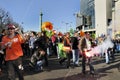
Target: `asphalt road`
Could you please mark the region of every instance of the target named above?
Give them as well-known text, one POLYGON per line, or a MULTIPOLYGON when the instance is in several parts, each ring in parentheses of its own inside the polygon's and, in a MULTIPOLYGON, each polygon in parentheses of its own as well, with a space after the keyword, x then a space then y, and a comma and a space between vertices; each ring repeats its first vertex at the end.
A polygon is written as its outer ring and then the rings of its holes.
MULTIPOLYGON (((95 75, 90 75, 89 73, 89 69, 87 65, 86 69, 87 67, 87 73, 86 75, 82 75, 81 70, 81 57, 80 60, 80 66, 78 67, 73 67, 71 62, 71 66, 70 68, 66 68, 64 65, 60 65, 58 62, 58 60, 55 56, 49 57, 49 66, 44 68, 44 70, 39 72, 36 72, 28 66, 29 58, 24 58, 24 63, 23 61, 25 69, 24 70, 24 76, 25 80, 120 80, 120 72, 118 71, 118 67, 120 64, 120 53, 116 53, 115 56, 115 60, 110 62, 110 64, 106 64, 104 58, 96 57, 93 58, 92 64, 94 65, 95 71, 95 75)), ((0 74, 0 80, 6 80, 6 77, 7 75, 5 70, 4 72, 1 76, 0 74)), ((17 78, 16 80, 18 80, 17 78)))

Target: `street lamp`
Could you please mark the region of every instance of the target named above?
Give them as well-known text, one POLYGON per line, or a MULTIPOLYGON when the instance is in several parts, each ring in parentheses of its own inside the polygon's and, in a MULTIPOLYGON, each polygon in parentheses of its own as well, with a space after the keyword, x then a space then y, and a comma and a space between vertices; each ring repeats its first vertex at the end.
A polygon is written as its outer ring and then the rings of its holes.
POLYGON ((40 24, 41 31, 42 33, 42 18, 43 14, 44 13, 40 12, 40 18, 41 26, 40 24))

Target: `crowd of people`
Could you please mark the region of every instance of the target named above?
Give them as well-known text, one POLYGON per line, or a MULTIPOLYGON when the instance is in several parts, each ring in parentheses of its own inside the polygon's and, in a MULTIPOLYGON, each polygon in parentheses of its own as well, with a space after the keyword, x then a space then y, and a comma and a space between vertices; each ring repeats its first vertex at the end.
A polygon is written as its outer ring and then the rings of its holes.
POLYGON ((85 74, 86 74, 86 61, 89 66, 90 70, 90 74, 94 74, 95 72, 94 68, 91 61, 92 61, 92 57, 98 55, 96 56, 104 57, 104 53, 105 55, 105 59, 107 64, 111 63, 110 62, 110 58, 112 58, 113 62, 115 58, 114 55, 115 53, 120 52, 120 40, 116 40, 116 39, 113 40, 109 38, 110 40, 108 41, 109 45, 111 40, 111 42, 112 46, 105 47, 105 49, 101 48, 96 47, 98 46, 99 45, 103 45, 104 41, 106 41, 107 37, 105 36, 100 37, 96 39, 91 38, 91 36, 89 32, 85 32, 84 36, 79 33, 79 31, 75 31, 72 37, 69 32, 66 33, 62 35, 57 35, 59 34, 55 33, 50 37, 46 36, 46 32, 45 31, 36 33, 37 32, 32 31, 28 34, 21 33, 20 31, 16 31, 15 26, 11 24, 10 24, 8 25, 7 26, 7 30, 3 30, 0 36, 0 72, 2 72, 2 66, 4 63, 7 67, 8 75, 8 80, 15 80, 15 73, 17 73, 19 80, 24 80, 23 73, 22 75, 24 68, 22 62, 22 56, 26 56, 31 59, 30 60, 28 65, 32 67, 37 71, 41 70, 45 67, 49 67, 48 59, 49 57, 54 55, 59 61, 57 62, 61 65, 65 65, 65 68, 69 68, 71 65, 71 59, 72 61, 73 67, 79 66, 80 64, 80 58, 82 58, 82 73, 85 74), (93 52, 94 48, 95 48, 100 49, 102 49, 101 52, 94 51, 94 54, 92 55, 89 53, 93 52))

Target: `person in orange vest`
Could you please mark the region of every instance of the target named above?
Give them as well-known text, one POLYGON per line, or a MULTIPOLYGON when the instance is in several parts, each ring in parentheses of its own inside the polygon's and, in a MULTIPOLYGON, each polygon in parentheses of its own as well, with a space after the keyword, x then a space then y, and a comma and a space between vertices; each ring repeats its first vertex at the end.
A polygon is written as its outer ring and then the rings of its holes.
POLYGON ((12 24, 8 24, 7 26, 8 34, 2 38, 2 47, 6 49, 6 54, 5 59, 8 71, 8 80, 15 80, 15 70, 18 76, 19 80, 24 80, 23 74, 22 73, 23 69, 22 62, 22 58, 21 57, 23 56, 23 52, 22 49, 21 44, 24 43, 25 40, 21 34, 22 33, 16 33, 15 26, 12 24))

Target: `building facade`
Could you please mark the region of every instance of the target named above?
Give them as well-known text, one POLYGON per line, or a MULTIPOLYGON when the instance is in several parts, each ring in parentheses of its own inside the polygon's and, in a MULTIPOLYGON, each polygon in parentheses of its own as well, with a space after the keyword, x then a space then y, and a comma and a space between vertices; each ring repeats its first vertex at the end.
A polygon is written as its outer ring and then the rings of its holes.
POLYGON ((113 24, 112 22, 113 28, 112 32, 113 30, 113 36, 116 36, 114 35, 119 34, 119 38, 120 36, 120 0, 114 0, 114 6, 112 8, 113 12, 112 12, 113 24))
POLYGON ((96 36, 101 36, 102 34, 105 35, 111 33, 111 29, 109 27, 109 33, 107 33, 108 29, 108 28, 111 24, 112 18, 112 0, 95 0, 94 4, 95 2, 95 22, 96 36))
POLYGON ((108 34, 112 37, 113 37, 116 35, 114 34, 120 32, 120 13, 119 15, 120 11, 120 0, 80 0, 80 11, 78 17, 79 15, 83 17, 79 17, 80 19, 78 20, 83 20, 78 22, 77 23, 77 27, 81 27, 82 30, 86 32, 87 31, 93 33, 93 31, 96 35, 96 37, 98 37, 102 35, 108 35, 108 34), (90 20, 85 20, 88 22, 86 23, 83 18, 86 17, 87 17, 90 16, 90 20), (88 26, 87 23, 90 21, 91 22, 88 26))
POLYGON ((90 32, 92 35, 92 33, 95 34, 95 13, 94 4, 94 0, 80 0, 80 12, 77 13, 76 18, 76 24, 77 28, 75 29, 80 30, 81 30, 85 32, 90 32))

